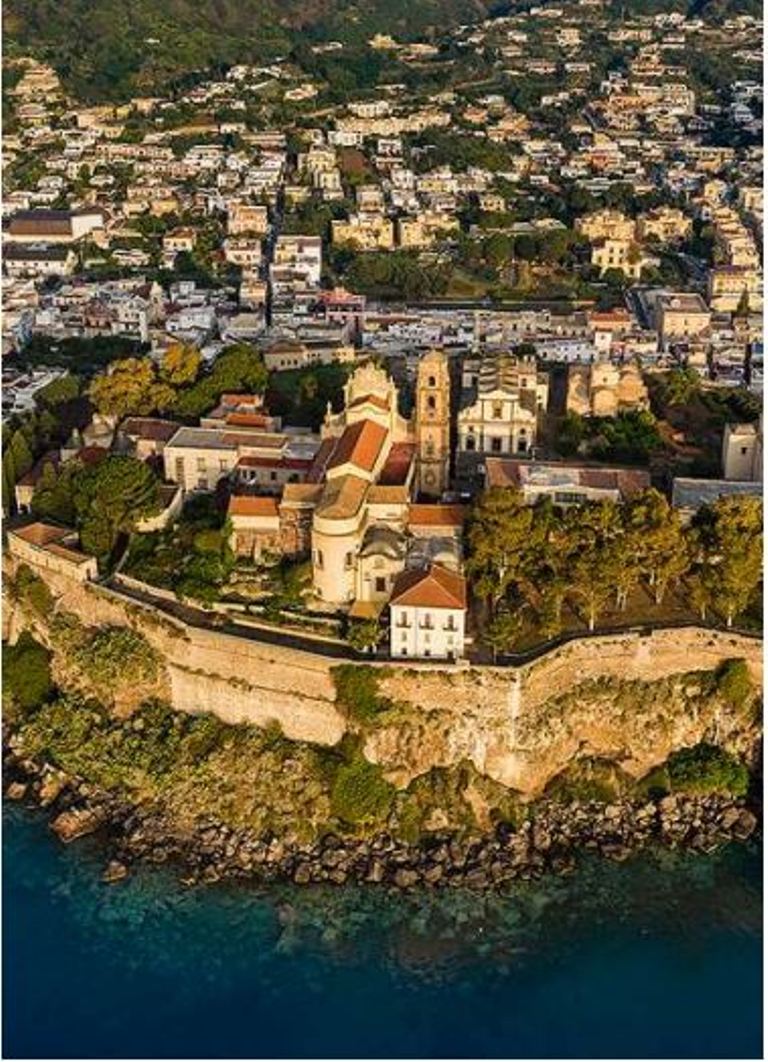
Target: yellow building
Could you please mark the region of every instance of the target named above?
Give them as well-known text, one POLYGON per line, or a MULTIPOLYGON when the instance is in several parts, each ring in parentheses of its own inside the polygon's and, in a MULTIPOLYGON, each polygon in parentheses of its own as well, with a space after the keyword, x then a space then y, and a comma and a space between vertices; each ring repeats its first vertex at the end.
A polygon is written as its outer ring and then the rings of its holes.
POLYGON ((604 239, 632 241, 635 235, 635 222, 617 210, 603 209, 577 219, 575 223, 576 231, 591 242, 604 239))
POLYGON ((711 310, 720 313, 734 313, 739 307, 742 299, 746 294, 748 310, 752 312, 760 312, 763 306, 762 283, 762 274, 756 267, 730 265, 715 267, 709 271, 708 282, 708 300, 711 310))
POLYGON ((638 246, 631 240, 615 238, 605 238, 597 241, 592 248, 591 255, 591 263, 599 267, 602 275, 612 269, 620 270, 627 276, 638 280, 642 272, 644 261, 643 256, 638 246))
POLYGON ((331 236, 333 245, 348 244, 360 250, 388 250, 394 248, 394 226, 392 220, 382 215, 374 214, 357 214, 352 216, 347 220, 335 220, 331 222, 331 236))

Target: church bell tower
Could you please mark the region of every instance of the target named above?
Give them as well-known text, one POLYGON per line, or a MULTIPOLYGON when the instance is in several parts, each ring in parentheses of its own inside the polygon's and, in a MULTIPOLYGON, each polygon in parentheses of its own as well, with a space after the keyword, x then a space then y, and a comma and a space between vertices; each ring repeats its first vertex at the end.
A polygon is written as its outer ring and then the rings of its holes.
POLYGON ((421 359, 418 370, 416 393, 416 429, 418 466, 417 471, 417 486, 419 494, 438 499, 448 488, 449 480, 450 446, 450 379, 447 358, 443 351, 433 349, 421 359))

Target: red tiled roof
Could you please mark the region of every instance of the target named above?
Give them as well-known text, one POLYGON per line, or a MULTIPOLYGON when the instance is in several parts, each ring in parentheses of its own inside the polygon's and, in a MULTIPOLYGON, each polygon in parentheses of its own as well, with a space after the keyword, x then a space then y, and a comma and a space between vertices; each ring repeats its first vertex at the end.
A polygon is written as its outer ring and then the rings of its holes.
POLYGON ((415 444, 402 442, 393 444, 380 473, 378 479, 379 484, 383 486, 398 486, 406 483, 414 458, 416 449, 415 444))
POLYGON ((144 417, 129 417, 123 423, 120 429, 124 434, 138 438, 156 441, 168 441, 179 428, 179 423, 158 418, 144 417))
POLYGON ((321 482, 328 463, 335 449, 337 440, 333 438, 328 438, 323 440, 315 456, 310 470, 307 477, 308 482, 315 483, 321 482))
POLYGON ((348 463, 369 472, 373 470, 388 434, 386 429, 373 421, 362 420, 346 428, 338 441, 332 457, 328 464, 328 468, 337 468, 348 463))
POLYGON ((437 565, 433 565, 428 569, 406 570, 399 575, 395 583, 390 603, 409 606, 454 609, 466 609, 466 582, 463 576, 437 565))
POLYGON ((226 426, 241 427, 255 427, 264 429, 268 429, 272 422, 272 418, 266 414, 262 414, 242 412, 232 412, 225 415, 226 426))
POLYGON ((263 400, 260 395, 245 393, 225 393, 220 396, 220 406, 232 406, 249 405, 257 408, 261 407, 263 400))
POLYGON ((35 546, 45 546, 52 542, 59 541, 71 534, 71 530, 39 521, 11 530, 14 535, 35 546))
POLYGON ((281 468, 295 470, 308 470, 312 465, 312 460, 303 458, 278 457, 263 457, 246 455, 240 458, 237 463, 237 467, 258 467, 281 468))
POLYGON ((108 452, 105 448, 97 446, 84 446, 78 450, 73 457, 88 466, 98 464, 108 456, 108 452))
POLYGON ((444 527, 461 527, 466 519, 466 506, 454 504, 410 504, 408 512, 408 526, 444 527))
POLYGON ((278 517, 278 501, 275 497, 252 496, 232 496, 229 501, 228 510, 228 516, 249 516, 278 517))
POLYGON ((381 396, 369 394, 358 397, 351 402, 349 408, 353 408, 365 404, 370 404, 384 410, 389 410, 389 404, 387 400, 381 396))

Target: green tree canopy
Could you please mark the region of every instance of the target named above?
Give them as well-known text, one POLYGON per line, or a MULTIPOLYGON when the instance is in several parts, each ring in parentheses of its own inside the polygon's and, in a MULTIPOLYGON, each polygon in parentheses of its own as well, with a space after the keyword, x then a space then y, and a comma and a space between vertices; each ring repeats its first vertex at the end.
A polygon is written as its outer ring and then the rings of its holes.
POLYGON ((75 478, 73 484, 74 507, 83 549, 104 561, 110 556, 121 534, 130 533, 141 519, 159 511, 159 482, 146 464, 130 456, 110 455, 100 463, 83 469, 75 478))

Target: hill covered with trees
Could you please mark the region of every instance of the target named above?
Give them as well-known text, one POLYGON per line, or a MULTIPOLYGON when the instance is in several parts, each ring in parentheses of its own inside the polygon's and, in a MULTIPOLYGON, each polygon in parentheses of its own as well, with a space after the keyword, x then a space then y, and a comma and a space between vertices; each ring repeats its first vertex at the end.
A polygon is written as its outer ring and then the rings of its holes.
POLYGON ((185 82, 198 71, 222 69, 236 63, 262 62, 288 53, 297 42, 336 39, 360 45, 378 32, 409 38, 486 16, 492 5, 482 0, 421 0, 417 5, 404 0, 308 0, 96 0, 7 0, 3 15, 7 56, 30 54, 51 63, 60 75, 66 89, 84 101, 123 100, 185 82))

